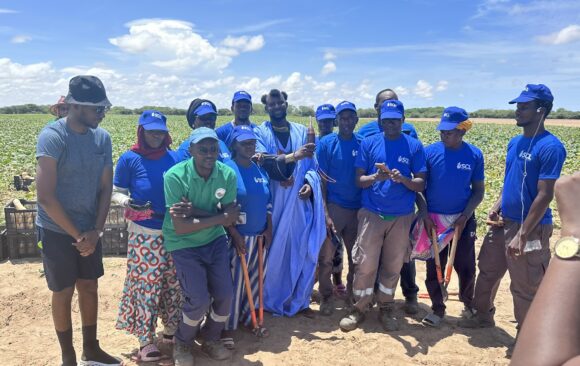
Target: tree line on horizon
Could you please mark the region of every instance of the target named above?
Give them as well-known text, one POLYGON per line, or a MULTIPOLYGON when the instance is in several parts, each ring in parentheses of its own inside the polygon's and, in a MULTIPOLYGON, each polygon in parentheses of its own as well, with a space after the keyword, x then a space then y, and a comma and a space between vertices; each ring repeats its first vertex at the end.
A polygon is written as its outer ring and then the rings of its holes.
MULTIPOLYGON (((188 110, 184 109, 158 106, 145 106, 138 108, 132 109, 121 106, 114 106, 108 113, 122 115, 140 115, 144 110, 155 109, 167 115, 185 115, 188 110)), ((19 105, 0 107, 0 114, 48 114, 50 105, 25 104, 19 105)), ((468 113, 473 118, 515 118, 515 111, 510 109, 480 109, 468 113)), ((436 107, 414 108, 410 108, 405 111, 406 118, 439 118, 444 109, 441 105, 436 107)), ((580 111, 571 111, 564 108, 559 108, 552 111, 548 118, 555 119, 580 119, 580 111)), ((315 111, 312 107, 306 106, 299 106, 289 105, 288 110, 288 115, 306 117, 311 116, 315 117, 315 111)), ((359 108, 357 111, 359 117, 364 118, 376 118, 376 111, 372 108, 359 108)), ((265 115, 264 105, 255 103, 253 106, 253 114, 258 115, 265 115)), ((233 115, 230 109, 226 108, 220 108, 217 113, 222 116, 226 116, 233 115)))

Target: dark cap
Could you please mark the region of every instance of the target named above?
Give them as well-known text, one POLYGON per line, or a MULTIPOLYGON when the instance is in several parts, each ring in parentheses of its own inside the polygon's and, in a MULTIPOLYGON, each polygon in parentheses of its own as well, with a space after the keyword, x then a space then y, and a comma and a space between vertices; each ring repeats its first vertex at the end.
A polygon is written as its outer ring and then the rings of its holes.
POLYGON ((69 83, 69 92, 65 99, 65 103, 72 104, 109 107, 112 105, 108 99, 106 93, 104 86, 100 79, 91 75, 79 75, 72 78, 69 83))

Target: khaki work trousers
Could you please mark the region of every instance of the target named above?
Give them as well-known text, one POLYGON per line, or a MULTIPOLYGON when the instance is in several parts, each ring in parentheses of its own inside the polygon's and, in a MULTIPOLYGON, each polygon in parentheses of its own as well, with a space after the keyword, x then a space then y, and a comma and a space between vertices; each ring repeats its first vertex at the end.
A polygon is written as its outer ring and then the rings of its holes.
POLYGON ((474 300, 473 304, 480 319, 486 321, 492 321, 495 312, 494 301, 500 283, 506 271, 509 271, 511 280, 510 289, 513 299, 514 313, 519 329, 522 325, 528 310, 546 270, 550 260, 549 240, 552 234, 553 228, 552 224, 537 225, 528 237, 528 241, 540 240, 541 249, 525 253, 513 259, 507 253, 507 246, 517 234, 522 224, 509 220, 505 220, 504 228, 491 227, 484 239, 478 258, 479 273, 476 282, 474 300))
POLYGON ((399 216, 392 220, 384 220, 378 215, 363 208, 358 212, 358 229, 359 235, 352 252, 355 269, 353 288, 355 306, 361 313, 365 311, 372 300, 378 271, 378 288, 376 296, 377 302, 381 305, 394 302, 394 295, 402 265, 408 259, 411 249, 409 237, 410 228, 415 214, 399 216))

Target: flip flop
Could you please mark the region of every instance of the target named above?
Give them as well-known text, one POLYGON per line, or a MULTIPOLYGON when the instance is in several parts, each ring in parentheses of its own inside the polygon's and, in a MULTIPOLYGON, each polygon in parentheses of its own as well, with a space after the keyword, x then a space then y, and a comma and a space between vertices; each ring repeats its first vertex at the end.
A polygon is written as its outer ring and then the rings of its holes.
POLYGON ((442 320, 443 322, 443 317, 441 317, 433 313, 430 313, 422 319, 422 324, 435 328, 436 328, 440 327, 442 320))
POLYGON ((147 362, 152 362, 159 361, 162 359, 163 355, 154 343, 150 343, 144 347, 138 352, 137 357, 138 357, 140 361, 147 362))

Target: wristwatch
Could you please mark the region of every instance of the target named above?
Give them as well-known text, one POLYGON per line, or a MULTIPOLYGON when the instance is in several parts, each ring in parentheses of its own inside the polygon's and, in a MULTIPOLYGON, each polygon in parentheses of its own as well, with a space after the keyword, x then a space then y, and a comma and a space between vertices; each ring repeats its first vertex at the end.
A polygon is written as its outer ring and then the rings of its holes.
POLYGON ((580 257, 580 240, 577 238, 569 236, 570 237, 563 237, 558 240, 555 244, 555 253, 558 258, 563 259, 571 259, 575 257, 580 257))

